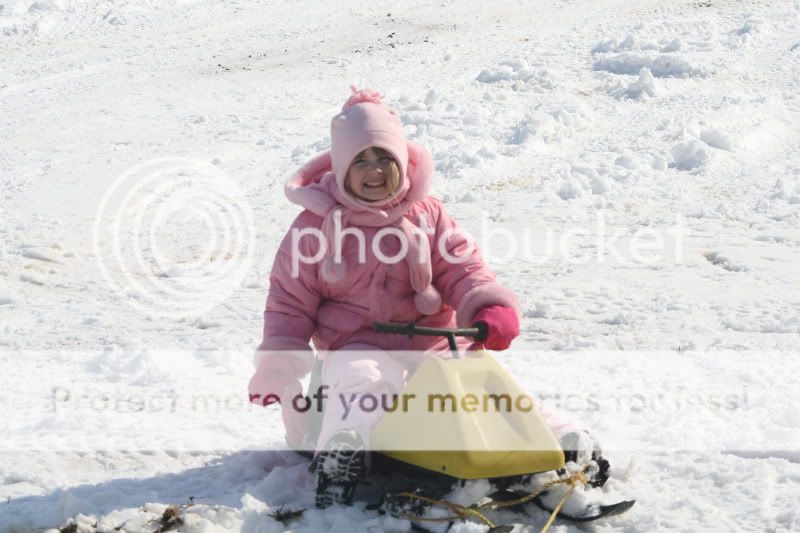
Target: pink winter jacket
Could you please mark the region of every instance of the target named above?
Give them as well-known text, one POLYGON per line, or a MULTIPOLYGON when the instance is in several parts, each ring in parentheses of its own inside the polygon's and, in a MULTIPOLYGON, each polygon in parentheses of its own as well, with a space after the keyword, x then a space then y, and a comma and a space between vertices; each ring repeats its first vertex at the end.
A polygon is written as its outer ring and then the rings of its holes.
MULTIPOLYGON (((415 305, 407 261, 385 264, 373 253, 371 242, 380 227, 347 226, 357 228, 366 235, 365 262, 359 262, 359 241, 353 237, 344 238, 341 254, 348 266, 343 279, 333 283, 324 280, 318 263, 292 262, 293 230, 320 230, 324 218, 308 208, 298 215, 277 251, 270 276, 270 285, 264 315, 263 340, 257 351, 255 363, 267 353, 276 351, 291 352, 300 358, 306 370, 310 369, 313 358, 310 339, 323 359, 326 351, 333 351, 354 343, 365 343, 386 350, 431 350, 447 346, 443 339, 419 336, 411 339, 402 335, 372 332, 373 321, 407 322, 413 320, 419 325, 437 327, 469 327, 476 312, 487 305, 504 305, 519 311, 517 300, 512 292, 497 283, 494 273, 483 261, 476 246, 467 258, 460 253, 470 248, 465 235, 451 231, 457 226, 441 202, 427 195, 434 165, 427 151, 409 142, 411 163, 406 174, 419 199, 410 203, 404 216, 416 225, 423 214, 434 231, 429 236, 431 255, 432 285, 441 294, 442 303, 438 311, 428 315, 422 314, 415 305), (441 246, 453 256, 459 256, 458 263, 449 261, 440 253, 439 242, 443 234, 449 235, 441 246), (293 276, 293 266, 299 275, 293 276)), ((322 154, 302 167, 289 181, 294 184, 319 183, 321 176, 330 171, 328 154, 322 154)), ((320 246, 318 238, 304 234, 294 240, 305 258, 314 257, 320 246)), ((381 252, 392 258, 400 249, 400 241, 395 235, 381 237, 381 252)))

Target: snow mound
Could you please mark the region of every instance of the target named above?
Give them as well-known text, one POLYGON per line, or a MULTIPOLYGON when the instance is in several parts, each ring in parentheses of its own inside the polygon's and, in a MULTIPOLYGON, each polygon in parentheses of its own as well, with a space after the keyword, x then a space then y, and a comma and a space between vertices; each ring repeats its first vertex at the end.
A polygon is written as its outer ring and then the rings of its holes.
MULTIPOLYGON (((796 311, 788 309, 765 313, 757 313, 747 309, 741 309, 728 313, 722 320, 722 326, 735 331, 768 334, 775 334, 800 333, 800 316, 796 311)), ((793 412, 782 415, 786 420, 786 426, 796 427, 796 414, 793 412)), ((780 457, 787 453, 792 455, 798 452, 792 450, 787 450, 783 452, 769 451, 770 455, 774 454, 780 457)))
POLYGON ((56 263, 61 263, 55 256, 55 254, 62 249, 58 243, 48 244, 28 242, 22 244, 19 249, 19 255, 26 258, 38 260, 43 262, 56 263))
POLYGON ((711 264, 731 272, 744 272, 750 270, 746 265, 735 263, 727 257, 717 252, 706 252, 704 255, 707 261, 711 264))
POLYGON ((524 311, 523 316, 527 318, 543 318, 547 316, 551 306, 549 304, 542 302, 534 302, 533 308, 529 308, 524 311))
POLYGON ((503 61, 498 67, 485 69, 477 76, 476 81, 486 84, 498 84, 504 82, 512 82, 511 87, 516 90, 528 88, 541 92, 553 89, 556 85, 550 72, 544 69, 535 69, 531 67, 525 62, 521 60, 515 60, 511 61, 503 61))
POLYGON ((796 186, 792 188, 792 185, 782 178, 778 178, 774 184, 770 198, 776 200, 783 200, 790 204, 800 204, 800 187, 796 186))
POLYGON ((628 35, 625 39, 620 42, 615 39, 608 39, 604 40, 591 49, 593 54, 602 53, 616 53, 634 50, 648 50, 675 51, 680 48, 680 39, 675 39, 666 46, 662 46, 650 41, 639 41, 632 35, 628 35))
POLYGON ((0 287, 0 306, 13 306, 20 299, 10 287, 0 287))
POLYGON ((563 200, 570 200, 578 198, 582 196, 583 192, 582 187, 576 181, 572 180, 568 180, 561 183, 557 192, 559 197, 563 200))
POLYGON ((593 66, 594 70, 606 71, 614 74, 637 75, 645 68, 649 70, 653 76, 658 78, 675 77, 703 77, 707 74, 703 69, 692 66, 689 62, 677 56, 665 54, 652 55, 636 52, 626 52, 618 54, 605 56, 595 60, 593 66))
POLYGON ((708 162, 711 156, 708 145, 698 140, 691 140, 678 144, 671 149, 671 154, 673 158, 675 168, 679 170, 693 170, 703 165, 708 162))
POLYGON ((612 95, 620 99, 646 100, 650 97, 656 96, 655 80, 653 75, 649 68, 644 67, 640 69, 638 78, 626 86, 618 85, 610 91, 612 95))
POLYGON ((519 123, 513 129, 507 143, 514 145, 523 145, 536 139, 545 143, 553 142, 584 128, 587 121, 579 109, 564 110, 560 109, 548 113, 540 112, 530 113, 519 123))
POLYGON ((615 314, 612 316, 600 320, 600 324, 611 325, 628 325, 629 321, 625 314, 620 312, 615 314))
POLYGON ((620 42, 615 39, 607 39, 594 46, 591 51, 594 58, 593 69, 623 75, 639 75, 639 81, 629 86, 627 91, 618 91, 617 97, 639 99, 645 94, 652 96, 651 92, 654 88, 649 78, 686 77, 706 77, 705 69, 694 66, 681 56, 681 52, 687 51, 690 47, 679 37, 669 37, 662 39, 657 43, 649 40, 639 41, 632 34, 620 42), (650 76, 641 77, 644 69, 648 71, 650 76))
POLYGON ((733 48, 740 46, 745 45, 755 39, 757 35, 767 33, 767 27, 764 20, 758 17, 749 16, 742 24, 742 25, 730 32, 729 45, 733 48))
POLYGON ((711 128, 701 132, 700 137, 701 140, 708 145, 723 150, 730 151, 734 151, 736 147, 736 139, 731 135, 717 128, 711 128))

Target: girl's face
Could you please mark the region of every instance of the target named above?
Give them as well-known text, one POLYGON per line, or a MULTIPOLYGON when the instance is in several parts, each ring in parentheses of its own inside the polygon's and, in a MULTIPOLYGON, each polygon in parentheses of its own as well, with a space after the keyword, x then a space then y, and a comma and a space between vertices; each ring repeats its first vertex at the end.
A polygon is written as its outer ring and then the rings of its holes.
POLYGON ((400 175, 399 166, 388 151, 375 147, 370 147, 358 154, 351 163, 345 181, 347 191, 358 199, 369 202, 374 202, 386 199, 394 193, 400 186, 400 175))

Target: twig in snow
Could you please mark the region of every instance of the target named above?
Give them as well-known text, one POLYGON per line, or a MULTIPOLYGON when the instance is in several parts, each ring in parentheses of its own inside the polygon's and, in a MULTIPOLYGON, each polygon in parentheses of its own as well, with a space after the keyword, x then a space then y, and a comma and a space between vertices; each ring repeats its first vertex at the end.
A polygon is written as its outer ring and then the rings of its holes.
POLYGON ((282 522, 285 526, 289 522, 296 519, 301 517, 305 511, 303 509, 284 511, 282 505, 279 509, 268 515, 278 521, 282 522))
POLYGON ((155 533, 164 533, 185 524, 181 515, 185 510, 194 504, 194 497, 189 497, 189 503, 181 505, 171 505, 165 510, 160 519, 160 527, 153 532, 155 533))

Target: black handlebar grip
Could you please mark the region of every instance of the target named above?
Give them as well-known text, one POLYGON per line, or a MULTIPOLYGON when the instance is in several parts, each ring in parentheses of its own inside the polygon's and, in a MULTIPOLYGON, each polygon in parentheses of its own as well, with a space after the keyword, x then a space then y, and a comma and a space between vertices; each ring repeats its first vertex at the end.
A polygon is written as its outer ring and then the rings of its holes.
POLYGON ((414 321, 407 323, 373 322, 373 330, 377 332, 390 333, 405 334, 411 337, 415 335, 438 336, 442 336, 446 337, 450 335, 466 337, 472 337, 476 339, 485 338, 486 332, 486 324, 480 323, 473 328, 461 328, 457 329, 428 327, 424 326, 417 326, 414 321))

